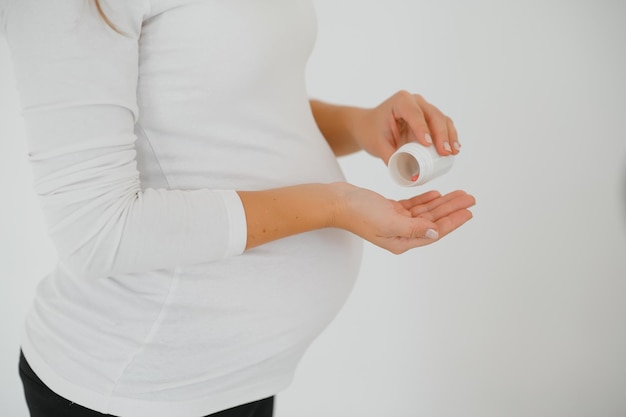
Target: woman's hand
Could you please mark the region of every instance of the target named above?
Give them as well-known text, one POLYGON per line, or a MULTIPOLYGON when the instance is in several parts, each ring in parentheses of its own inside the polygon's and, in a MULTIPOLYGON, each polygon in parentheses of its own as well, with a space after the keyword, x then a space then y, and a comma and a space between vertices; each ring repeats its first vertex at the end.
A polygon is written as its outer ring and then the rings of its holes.
POLYGON ((376 245, 398 255, 410 249, 430 244, 452 232, 472 218, 472 213, 467 209, 475 204, 474 197, 462 191, 455 191, 442 196, 437 191, 430 191, 410 199, 398 201, 390 200, 372 191, 343 183, 334 185, 340 190, 339 206, 333 221, 334 226, 350 231, 376 245))
POLYGON ((418 142, 426 146, 434 144, 439 154, 445 156, 458 154, 461 146, 459 142, 456 130, 451 119, 434 106, 426 101, 422 96, 404 91, 400 91, 372 109, 364 109, 352 113, 353 119, 351 124, 352 136, 360 147, 372 155, 380 158, 387 164, 390 157, 398 148, 408 142, 418 142))

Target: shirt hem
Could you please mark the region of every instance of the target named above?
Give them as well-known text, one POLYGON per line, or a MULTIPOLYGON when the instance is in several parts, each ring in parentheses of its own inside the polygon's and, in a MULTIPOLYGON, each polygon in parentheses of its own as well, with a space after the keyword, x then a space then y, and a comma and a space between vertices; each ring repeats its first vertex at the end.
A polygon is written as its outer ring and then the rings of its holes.
POLYGON ((196 400, 176 401, 152 401, 135 399, 118 396, 112 397, 92 391, 71 382, 60 376, 50 367, 46 363, 29 341, 28 337, 24 334, 21 345, 23 354, 33 370, 42 381, 56 394, 82 406, 101 413, 122 417, 170 417, 174 415, 178 417, 201 417, 244 404, 273 396, 287 388, 293 379, 293 374, 287 374, 268 379, 243 387, 196 400))

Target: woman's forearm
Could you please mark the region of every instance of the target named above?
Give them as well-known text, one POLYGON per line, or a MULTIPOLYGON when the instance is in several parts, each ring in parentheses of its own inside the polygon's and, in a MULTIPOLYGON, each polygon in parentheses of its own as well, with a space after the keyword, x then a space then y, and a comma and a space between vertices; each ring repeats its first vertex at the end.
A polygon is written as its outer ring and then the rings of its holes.
POLYGON ((333 184, 305 184, 293 186, 259 191, 238 191, 239 196, 243 204, 246 216, 247 230, 247 239, 246 250, 284 237, 309 231, 333 226, 333 219, 337 201, 336 193, 333 189, 333 184))
POLYGON ((362 149, 354 138, 354 123, 358 123, 359 118, 365 109, 356 107, 335 105, 326 103, 316 100, 310 100, 310 105, 316 122, 320 130, 336 156, 341 156, 356 152, 362 149))

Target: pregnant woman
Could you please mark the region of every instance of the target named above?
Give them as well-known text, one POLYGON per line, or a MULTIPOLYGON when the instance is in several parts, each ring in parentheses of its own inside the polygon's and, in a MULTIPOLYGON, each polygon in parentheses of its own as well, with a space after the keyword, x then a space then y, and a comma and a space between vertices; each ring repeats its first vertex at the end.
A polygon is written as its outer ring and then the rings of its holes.
POLYGON ((373 109, 338 106, 308 99, 305 86, 305 66, 315 40, 315 16, 311 0, 4 0, 0 5, 1 26, 10 47, 28 135, 28 156, 48 230, 58 253, 58 265, 41 281, 25 324, 19 368, 31 416, 113 416, 130 417, 272 416, 273 396, 288 386, 303 352, 341 309, 359 269, 362 238, 396 254, 437 241, 470 219, 474 198, 460 190, 443 196, 434 191, 398 202, 346 183, 335 158, 362 149, 386 162, 397 148, 410 140, 435 147, 441 155, 457 154, 460 147, 452 121, 420 96, 400 91, 373 109))

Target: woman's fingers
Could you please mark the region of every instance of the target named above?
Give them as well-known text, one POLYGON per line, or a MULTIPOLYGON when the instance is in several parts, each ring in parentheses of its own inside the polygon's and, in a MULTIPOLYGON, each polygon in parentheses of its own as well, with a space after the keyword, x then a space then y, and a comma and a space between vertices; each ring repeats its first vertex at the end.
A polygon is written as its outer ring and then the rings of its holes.
MULTIPOLYGON (((458 134, 451 119, 442 112, 436 107, 428 102, 420 94, 412 94, 405 91, 401 91, 392 96, 393 106, 393 114, 398 123, 406 123, 409 127, 412 134, 407 137, 413 137, 421 144, 427 146, 434 144, 439 154, 445 156, 458 154, 461 146, 458 138, 458 134)), ((403 143, 397 143, 398 147, 403 143)))
POLYGON ((458 210, 466 209, 476 204, 473 196, 469 195, 463 191, 457 190, 439 198, 434 199, 424 204, 418 205, 408 209, 412 216, 417 217, 421 217, 434 222, 458 210))
POLYGON ((436 228, 430 228, 420 233, 416 233, 414 237, 398 237, 389 242, 385 245, 387 249, 396 254, 403 253, 411 249, 431 244, 447 235, 460 227, 468 221, 472 219, 473 215, 468 209, 459 209, 439 219, 435 222, 436 228))
POLYGON ((472 219, 473 215, 469 210, 465 209, 461 209, 453 212, 450 214, 437 220, 436 223, 438 226, 439 238, 443 237, 455 230, 471 219, 472 219))
MULTIPOLYGON (((406 91, 400 91, 390 98, 392 102, 393 116, 397 123, 403 124, 407 124, 415 139, 424 146, 430 146, 433 142, 429 126, 427 122, 427 117, 419 103, 416 96, 406 91)), ((404 143, 397 143, 398 147, 404 143)))
POLYGON ((436 107, 428 102, 420 96, 416 95, 416 100, 423 112, 427 124, 432 135, 433 141, 438 153, 445 156, 453 154, 452 142, 451 141, 448 121, 451 120, 436 107))
MULTIPOLYGON (((436 207, 449 201, 460 196, 467 195, 464 191, 458 190, 449 193, 443 196, 439 194, 436 198, 432 198, 426 201, 422 198, 424 194, 412 198, 412 199, 407 200, 411 206, 407 208, 411 213, 415 217, 428 212, 436 207)), ((430 194, 430 192, 426 194, 430 194)))
POLYGON ((446 117, 447 120, 448 130, 449 137, 452 149, 452 152, 455 156, 460 151, 461 145, 458 138, 458 134, 453 122, 449 117, 446 117))
POLYGON ((408 236, 399 236, 391 239, 387 238, 383 244, 378 244, 395 254, 401 254, 411 249, 431 244, 447 235, 457 229, 468 221, 473 217, 472 213, 466 209, 460 209, 444 217, 435 222, 437 228, 432 228, 424 229, 422 225, 422 231, 416 233, 412 233, 408 236))
POLYGON ((441 197, 441 194, 437 191, 433 190, 411 198, 404 200, 400 200, 399 202, 406 210, 411 211, 414 207, 427 204, 441 197))

